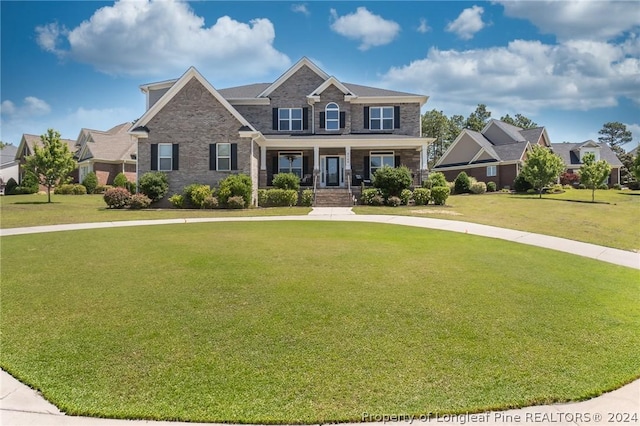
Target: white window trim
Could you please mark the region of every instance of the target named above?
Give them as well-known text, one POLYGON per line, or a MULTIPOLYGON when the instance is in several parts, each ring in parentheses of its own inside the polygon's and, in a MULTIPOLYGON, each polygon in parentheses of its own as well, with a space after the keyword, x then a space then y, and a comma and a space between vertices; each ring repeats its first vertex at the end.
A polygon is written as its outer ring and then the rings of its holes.
POLYGON ((497 166, 495 165, 488 165, 486 169, 486 176, 489 177, 493 177, 497 176, 497 166), (492 172, 494 173, 490 173, 490 170, 494 171, 492 172))
POLYGON ((303 108, 278 108, 278 130, 281 131, 293 131, 291 132, 303 131, 304 127, 303 120, 303 108), (284 110, 289 110, 289 119, 284 119, 280 118, 280 112, 284 110), (296 119, 292 118, 292 111, 299 110, 300 112, 300 119, 296 119), (300 121, 300 130, 293 130, 293 121, 300 121), (289 129, 281 129, 281 121, 288 121, 289 125, 289 129))
POLYGON ((162 143, 158 144, 158 171, 172 171, 173 169, 173 157, 172 159, 173 151, 173 144, 169 143, 162 143), (169 156, 161 156, 161 147, 164 146, 169 146, 170 148, 171 155, 169 156), (163 169, 162 167, 162 163, 161 159, 166 159, 169 158, 170 160, 170 165, 168 169, 163 169))
MULTIPOLYGON (((304 161, 303 152, 301 151, 281 151, 283 152, 278 152, 278 169, 276 174, 281 172, 280 171, 280 157, 290 155, 295 155, 300 157, 301 161, 300 174, 302 179, 304 172, 304 161)), ((293 173, 292 169, 293 170, 298 168, 293 168, 290 162, 289 167, 289 171, 283 172, 286 173, 293 173)))
POLYGON ((231 143, 217 143, 216 146, 216 170, 219 171, 231 171, 231 143), (227 145, 229 154, 227 155, 221 155, 220 152, 220 147, 223 145, 227 145), (221 168, 220 165, 220 159, 227 159, 229 160, 228 164, 228 168, 221 168))
POLYGON ((340 108, 338 104, 334 102, 326 104, 325 111, 325 130, 330 131, 340 131, 340 108), (329 110, 337 112, 337 117, 329 119, 329 110), (334 122, 337 128, 331 129, 329 128, 329 122, 334 122), (335 106, 335 108, 328 108, 331 106, 335 106))
MULTIPOLYGON (((395 151, 370 151, 369 154, 369 175, 370 179, 373 179, 374 172, 373 169, 371 162, 372 157, 377 156, 386 157, 390 157, 394 160, 393 161, 395 167, 395 151)), ((382 166, 375 168, 376 170, 383 167, 384 165, 384 161, 381 162, 382 166)))
POLYGON ((369 107, 369 130, 392 130, 395 128, 395 121, 394 123, 395 116, 395 112, 393 106, 383 106, 379 107, 369 107), (391 127, 387 129, 384 128, 384 120, 389 120, 389 118, 384 119, 384 109, 391 109, 391 127), (380 110, 380 118, 373 118, 372 110, 380 110), (373 124, 374 119, 376 121, 380 121, 380 128, 374 129, 373 124))

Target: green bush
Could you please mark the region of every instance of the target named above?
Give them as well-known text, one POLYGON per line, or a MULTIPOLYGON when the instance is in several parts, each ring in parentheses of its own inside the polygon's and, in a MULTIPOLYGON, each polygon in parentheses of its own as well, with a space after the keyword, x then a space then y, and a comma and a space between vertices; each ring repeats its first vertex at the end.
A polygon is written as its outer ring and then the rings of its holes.
POLYGON ((98 180, 96 174, 93 172, 89 172, 85 177, 82 182, 82 185, 84 185, 88 194, 93 194, 95 190, 98 185, 98 180))
POLYGON ((373 180, 373 186, 382 190, 382 192, 391 196, 399 196, 403 189, 409 189, 412 183, 411 171, 405 166, 394 168, 386 166, 380 168, 374 173, 373 180))
POLYGON ((431 190, 426 188, 416 188, 413 193, 413 195, 414 201, 416 206, 423 205, 427 205, 429 201, 431 194, 431 190))
POLYGON ((151 202, 150 198, 145 195, 141 193, 137 193, 139 194, 135 194, 131 195, 129 205, 130 209, 144 209, 149 207, 151 203, 151 202))
POLYGON ((263 189, 259 189, 258 192, 258 206, 265 207, 267 206, 267 200, 268 202, 267 195, 267 191, 269 190, 263 189))
POLYGON ((460 194, 469 193, 471 190, 471 181, 468 175, 464 171, 459 173, 454 182, 455 186, 454 190, 456 194, 460 194))
POLYGON ((5 189, 4 191, 5 195, 11 195, 15 194, 15 190, 18 186, 18 185, 14 178, 10 178, 5 185, 5 189))
POLYGON ((617 183, 613 185, 612 188, 612 189, 617 190, 621 190, 622 188, 620 184, 617 183))
POLYGON ((250 176, 243 174, 235 174, 227 177, 219 183, 219 188, 217 192, 218 201, 223 205, 227 204, 229 198, 235 196, 241 196, 244 200, 246 206, 250 206, 252 199, 252 184, 250 176))
POLYGON ((273 181, 272 182, 273 186, 279 189, 292 190, 299 190, 300 186, 300 178, 296 174, 290 173, 279 173, 273 177, 273 181))
POLYGON ((203 200, 202 207, 204 209, 215 209, 219 207, 219 203, 217 198, 213 196, 209 196, 203 200))
POLYGON ((54 188, 54 194, 65 195, 87 195, 87 189, 83 185, 77 184, 64 184, 54 188))
POLYGON ((382 195, 378 194, 371 199, 370 205, 376 206, 380 206, 384 205, 384 199, 382 195))
POLYGON ((245 206, 245 202, 242 196, 233 196, 228 198, 227 203, 227 207, 233 209, 243 209, 245 206))
POLYGON ((128 181, 125 186, 126 189, 130 191, 130 193, 135 193, 137 188, 136 182, 134 182, 128 181))
POLYGON ((119 187, 115 187, 106 191, 103 197, 105 202, 109 208, 117 209, 121 209, 126 207, 130 204, 131 194, 124 188, 119 187))
POLYGON ((313 190, 309 189, 305 189, 302 193, 301 200, 301 205, 307 207, 311 207, 313 204, 314 199, 314 195, 313 190))
POLYGON ((450 190, 449 187, 435 187, 431 189, 431 200, 437 205, 445 205, 446 201, 450 194, 450 190))
POLYGON ((538 192, 535 189, 531 188, 527 190, 526 193, 529 194, 535 194, 538 192))
POLYGON ((209 185, 198 184, 200 185, 191 186, 190 184, 189 191, 189 195, 187 199, 189 200, 191 205, 196 208, 203 208, 203 203, 205 199, 212 196, 212 191, 209 185))
POLYGON ((519 174, 516 178, 514 182, 514 190, 517 192, 526 192, 530 189, 532 189, 532 185, 526 180, 522 174, 519 174))
POLYGON ((491 181, 486 184, 487 188, 487 192, 494 192, 497 190, 497 186, 495 182, 491 181))
POLYGON ((396 207, 402 204, 402 201, 400 197, 395 196, 391 196, 387 199, 387 203, 389 206, 396 207))
POLYGON ((140 191, 152 200, 153 203, 163 198, 166 194, 168 190, 168 179, 166 174, 162 172, 146 172, 140 179, 139 186, 140 191))
POLYGON ((269 189, 264 192, 259 198, 259 202, 262 201, 261 207, 282 207, 293 206, 297 205, 298 199, 298 192, 294 190, 274 189, 269 189))
POLYGON ((103 194, 109 189, 113 187, 112 185, 97 185, 93 193, 96 194, 103 194))
POLYGON ((413 195, 412 191, 408 189, 405 189, 401 191, 400 198, 403 205, 408 205, 413 195))
POLYGON ((128 180, 126 176, 122 171, 115 176, 113 183, 113 186, 118 187, 127 188, 127 186, 128 180))
POLYGON ((448 184, 445 175, 441 172, 433 172, 435 173, 430 173, 427 179, 423 184, 423 187, 430 189, 434 187, 444 187, 448 186, 448 184))
POLYGON ((169 198, 169 202, 171 203, 173 207, 178 208, 183 208, 185 203, 185 200, 183 195, 179 194, 174 194, 169 198))
POLYGON ((482 194, 486 192, 487 192, 487 185, 483 182, 476 182, 472 183, 470 188, 470 192, 474 194, 482 194))
POLYGON ((24 175, 21 184, 14 189, 14 194, 33 194, 38 193, 39 189, 38 178, 32 173, 28 171, 24 175))
POLYGON ((603 184, 598 185, 597 189, 606 190, 610 189, 609 188, 607 184, 605 183, 601 183, 603 184))
POLYGON ((369 188, 362 191, 361 200, 362 204, 367 205, 373 205, 372 201, 375 196, 379 196, 380 195, 380 191, 378 189, 374 188, 369 188))

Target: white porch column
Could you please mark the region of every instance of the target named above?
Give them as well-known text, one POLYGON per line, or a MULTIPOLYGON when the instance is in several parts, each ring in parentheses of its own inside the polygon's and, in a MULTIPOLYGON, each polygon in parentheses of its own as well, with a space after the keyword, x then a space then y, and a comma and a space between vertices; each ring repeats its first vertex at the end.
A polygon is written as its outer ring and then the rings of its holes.
POLYGON ((421 154, 421 169, 424 170, 428 170, 428 144, 424 144, 422 145, 421 154))
POLYGON ((320 146, 316 145, 314 147, 314 172, 319 172, 320 168, 320 164, 319 147, 320 146))
POLYGON ((349 146, 345 146, 345 169, 347 170, 351 170, 351 147, 349 146))
POLYGON ((266 172, 266 165, 267 161, 266 158, 267 148, 265 147, 260 147, 260 170, 265 170, 266 172))

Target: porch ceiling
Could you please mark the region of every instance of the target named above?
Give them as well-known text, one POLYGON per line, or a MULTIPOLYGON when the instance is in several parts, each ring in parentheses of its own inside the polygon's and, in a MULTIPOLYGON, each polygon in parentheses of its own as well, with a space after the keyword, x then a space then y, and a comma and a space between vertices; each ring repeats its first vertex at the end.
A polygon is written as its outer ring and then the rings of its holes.
POLYGON ((343 148, 346 146, 353 148, 384 148, 413 149, 420 150, 423 145, 428 145, 434 141, 434 138, 421 138, 399 135, 372 135, 362 134, 360 135, 315 135, 307 136, 285 135, 265 135, 256 141, 261 147, 269 148, 288 149, 311 149, 315 147, 324 148, 343 148))

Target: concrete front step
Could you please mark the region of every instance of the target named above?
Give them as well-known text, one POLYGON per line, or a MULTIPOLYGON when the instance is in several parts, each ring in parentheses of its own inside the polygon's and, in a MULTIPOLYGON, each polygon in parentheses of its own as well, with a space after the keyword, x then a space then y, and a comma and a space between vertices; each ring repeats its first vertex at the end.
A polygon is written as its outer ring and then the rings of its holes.
POLYGON ((316 197, 314 206, 319 207, 349 207, 353 205, 352 197, 347 189, 328 189, 322 188, 324 189, 316 189, 316 197))

